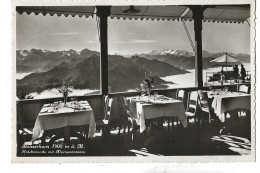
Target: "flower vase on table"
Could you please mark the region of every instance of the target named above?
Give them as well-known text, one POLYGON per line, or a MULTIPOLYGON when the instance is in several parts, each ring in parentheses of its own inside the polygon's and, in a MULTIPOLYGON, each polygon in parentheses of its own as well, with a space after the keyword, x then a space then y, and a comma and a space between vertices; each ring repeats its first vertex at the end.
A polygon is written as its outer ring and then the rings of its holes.
POLYGON ((67 100, 67 94, 64 94, 63 98, 64 96, 64 105, 66 108, 67 104, 66 106, 67 100))
POLYGON ((146 92, 147 96, 151 96, 151 88, 148 88, 146 92))
POLYGON ((141 83, 140 85, 141 87, 141 93, 145 94, 146 96, 150 96, 151 94, 152 89, 154 86, 154 76, 150 71, 150 75, 147 75, 145 71, 145 77, 141 83))
POLYGON ((59 90, 60 93, 62 93, 64 102, 64 107, 68 106, 66 105, 67 101, 68 93, 71 92, 72 92, 70 88, 70 84, 72 80, 69 82, 67 83, 64 79, 62 85, 62 86, 59 90))

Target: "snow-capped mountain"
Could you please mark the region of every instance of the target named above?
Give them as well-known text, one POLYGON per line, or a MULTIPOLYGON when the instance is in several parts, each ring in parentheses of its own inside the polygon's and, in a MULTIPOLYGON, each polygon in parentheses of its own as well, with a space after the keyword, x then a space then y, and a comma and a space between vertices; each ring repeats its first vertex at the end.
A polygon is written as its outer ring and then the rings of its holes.
MULTIPOLYGON (((150 60, 156 59, 157 60, 168 63, 169 64, 182 69, 191 69, 195 68, 195 53, 190 51, 174 49, 168 49, 164 50, 153 50, 152 52, 145 54, 139 54, 138 56, 146 58, 150 60)), ((212 67, 212 63, 210 61, 221 56, 225 54, 226 52, 221 52, 215 53, 208 51, 204 50, 202 51, 203 63, 203 68, 210 68, 212 67)), ((235 54, 227 52, 242 62, 250 62, 250 56, 246 54, 235 54)))
POLYGON ((148 54, 151 55, 170 55, 168 54, 179 56, 183 56, 190 57, 195 55, 194 52, 186 51, 187 50, 182 50, 174 49, 176 50, 170 49, 167 49, 163 50, 154 50, 148 54))
POLYGON ((68 50, 58 51, 53 51, 37 49, 32 49, 30 50, 17 50, 16 52, 17 72, 28 73, 26 72, 35 71, 46 71, 58 65, 62 62, 70 62, 76 59, 81 58, 87 58, 93 55, 98 55, 99 53, 98 52, 87 49, 83 49, 83 50, 79 52, 72 49, 68 50))

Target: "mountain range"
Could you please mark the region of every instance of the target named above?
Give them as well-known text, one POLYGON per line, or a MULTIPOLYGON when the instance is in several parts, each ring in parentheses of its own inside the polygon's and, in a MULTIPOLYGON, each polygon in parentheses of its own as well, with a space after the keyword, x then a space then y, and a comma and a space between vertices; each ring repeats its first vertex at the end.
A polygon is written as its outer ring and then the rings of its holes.
MULTIPOLYGON (((60 87, 60 81, 63 79, 68 80, 72 79, 72 85, 77 89, 99 89, 100 73, 100 59, 99 54, 100 53, 86 49, 85 49, 78 53, 72 50, 59 52, 54 52, 37 50, 25 51, 18 51, 17 65, 17 69, 24 70, 23 67, 27 66, 26 70, 30 69, 35 71, 34 72, 17 81, 17 90, 27 92, 25 93, 38 92, 48 89, 60 87), (54 56, 51 59, 50 55, 54 56), (33 62, 30 65, 29 61, 33 62)), ((129 58, 117 55, 109 55, 108 60, 108 75, 109 84, 112 92, 121 92, 126 90, 139 88, 141 82, 144 76, 145 72, 151 72, 155 75, 156 87, 163 88, 167 87, 166 84, 169 83, 161 79, 160 77, 164 76, 188 73, 188 71, 172 66, 167 63, 156 60, 149 60, 145 58, 136 56, 129 58)))
MULTIPOLYGON (((182 50, 175 50, 168 49, 164 50, 153 50, 152 52, 145 54, 140 54, 136 56, 138 56, 146 58, 150 60, 156 59, 156 60, 168 63, 169 64, 182 69, 194 69, 195 67, 195 53, 193 52, 182 50)), ((222 52, 214 53, 203 50, 202 54, 203 60, 203 68, 209 68, 213 67, 211 62, 210 61, 221 56, 225 54, 227 52, 222 52)), ((249 63, 250 61, 250 56, 246 54, 238 54, 228 53, 243 63, 249 63)))
MULTIPOLYGON (((79 52, 74 50, 60 51, 53 51, 32 49, 30 50, 16 50, 16 65, 17 73, 32 73, 17 81, 17 91, 23 91, 27 93, 38 92, 48 89, 60 87, 60 81, 63 79, 67 80, 72 79, 74 88, 83 89, 99 89, 100 73, 100 61, 99 52, 85 49, 79 52)), ((108 55, 108 75, 109 84, 112 92, 121 92, 126 90, 139 88, 141 82, 144 76, 145 72, 151 72, 155 75, 156 87, 159 88, 166 88, 168 83, 159 77, 189 73, 184 69, 192 69, 195 65, 194 53, 192 52, 177 50, 169 50, 156 51, 146 54, 140 54, 129 57, 126 57, 118 55, 108 55)), ((203 67, 207 68, 211 67, 210 60, 222 55, 224 53, 211 53, 203 50, 203 67)), ((238 54, 233 56, 239 59, 243 62, 249 62, 249 55, 238 54)))
POLYGON ((99 55, 99 53, 95 51, 92 51, 88 49, 84 49, 80 52, 71 49, 67 51, 51 51, 38 49, 31 49, 30 51, 26 50, 17 50, 16 53, 16 69, 17 73, 25 73, 38 71, 40 72, 49 70, 60 64, 62 62, 67 62, 69 63, 75 60, 77 60, 81 58, 87 58, 93 55, 99 55))

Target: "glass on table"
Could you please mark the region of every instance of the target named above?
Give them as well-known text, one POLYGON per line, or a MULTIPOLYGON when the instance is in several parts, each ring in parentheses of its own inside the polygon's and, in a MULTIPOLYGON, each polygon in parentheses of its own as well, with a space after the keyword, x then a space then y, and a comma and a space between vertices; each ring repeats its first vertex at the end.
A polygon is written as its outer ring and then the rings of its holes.
POLYGON ((157 98, 158 100, 158 92, 156 90, 153 94, 154 102, 157 98))
POLYGON ((215 91, 213 87, 211 85, 209 88, 209 92, 211 95, 215 93, 215 91))
POLYGON ((54 108, 54 112, 58 112, 58 106, 55 106, 54 108))
POLYGON ((223 89, 218 89, 220 88, 216 89, 212 92, 219 94, 222 90, 223 89))
POLYGON ((143 99, 143 95, 141 95, 143 94, 139 95, 139 100, 142 100, 143 99))
POLYGON ((228 87, 224 87, 223 90, 223 91, 227 93, 229 90, 229 88, 228 87))

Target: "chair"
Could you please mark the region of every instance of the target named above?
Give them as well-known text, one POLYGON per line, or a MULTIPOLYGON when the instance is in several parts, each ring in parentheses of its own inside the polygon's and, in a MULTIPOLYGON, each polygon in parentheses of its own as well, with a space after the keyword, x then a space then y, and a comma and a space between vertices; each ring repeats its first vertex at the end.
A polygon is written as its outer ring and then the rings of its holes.
POLYGON ((128 119, 128 135, 130 134, 132 140, 134 139, 134 134, 137 129, 137 125, 138 126, 135 118, 134 118, 132 109, 130 104, 130 100, 129 100, 124 97, 124 103, 126 112, 125 112, 128 119), (130 131, 130 129, 132 126, 132 131, 130 131))
POLYGON ((22 107, 21 103, 17 103, 17 139, 18 147, 20 147, 26 142, 31 141, 33 132, 33 128, 31 128, 25 127, 24 122, 24 118, 25 114, 24 116, 23 105, 22 107))
MULTIPOLYGON (((249 94, 249 87, 245 85, 238 85, 238 92, 245 93, 245 94, 249 94)), ((242 111, 243 112, 246 112, 248 110, 239 108, 238 111, 241 116, 242 111)))
POLYGON ((104 111, 105 115, 105 120, 109 120, 108 119, 110 115, 111 108, 112 98, 108 98, 110 97, 106 95, 105 97, 104 95, 104 109, 105 113, 104 111))
POLYGON ((128 120, 128 116, 127 111, 125 106, 124 97, 122 96, 118 96, 114 98, 113 97, 113 101, 111 107, 110 115, 108 119, 107 132, 111 132, 109 131, 113 128, 119 128, 118 135, 120 135, 120 131, 122 127, 124 130, 123 134, 124 132, 125 134, 125 130, 127 126, 128 120))
POLYGON ((183 101, 184 95, 184 90, 177 90, 176 95, 176 99, 179 100, 183 101))
POLYGON ((201 111, 201 113, 200 126, 201 126, 203 122, 203 118, 204 120, 206 116, 208 118, 208 122, 211 123, 212 120, 216 118, 216 116, 214 112, 214 110, 211 106, 212 100, 211 101, 208 97, 208 95, 207 91, 203 91, 199 90, 198 93, 198 104, 201 111))
POLYGON ((240 92, 248 94, 249 92, 249 87, 245 85, 239 85, 238 88, 238 92, 240 92))
POLYGON ((177 90, 176 95, 176 99, 182 101, 185 109, 186 111, 187 108, 188 94, 189 93, 183 90, 177 90))
POLYGON ((110 97, 106 95, 104 96, 103 97, 103 101, 104 113, 104 117, 101 119, 96 119, 95 121, 97 130, 101 129, 102 131, 102 136, 105 137, 106 137, 107 134, 106 127, 108 124, 108 120, 110 116, 111 108, 111 103, 113 100, 112 98, 108 98, 110 97))
POLYGON ((188 122, 188 124, 190 119, 194 119, 195 123, 198 121, 196 121, 198 110, 198 92, 196 91, 191 91, 190 93, 189 91, 188 97, 187 108, 185 113, 187 117, 188 122))

